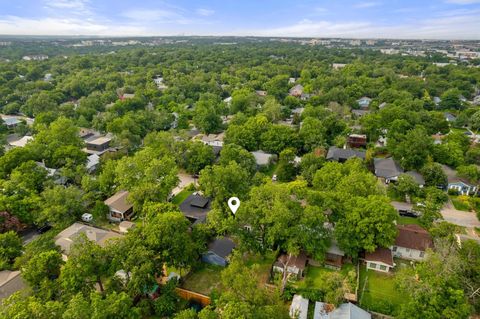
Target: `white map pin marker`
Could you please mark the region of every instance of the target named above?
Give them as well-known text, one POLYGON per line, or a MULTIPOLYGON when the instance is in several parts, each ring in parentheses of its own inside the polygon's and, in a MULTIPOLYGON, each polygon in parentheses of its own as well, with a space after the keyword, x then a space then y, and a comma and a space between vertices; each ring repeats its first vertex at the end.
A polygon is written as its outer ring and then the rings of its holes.
POLYGON ((236 197, 230 197, 228 201, 228 205, 231 210, 234 215, 238 209, 240 205, 240 200, 236 197))

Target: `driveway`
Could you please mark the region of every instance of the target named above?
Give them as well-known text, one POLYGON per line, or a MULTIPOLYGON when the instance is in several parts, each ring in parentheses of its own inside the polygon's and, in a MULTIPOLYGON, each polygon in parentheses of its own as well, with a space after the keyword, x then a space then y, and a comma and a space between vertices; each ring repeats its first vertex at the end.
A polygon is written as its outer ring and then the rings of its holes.
POLYGON ((196 184, 196 180, 189 174, 185 173, 178 173, 179 183, 172 191, 172 197, 175 196, 183 190, 184 188, 193 183, 196 184))
POLYGON ((475 213, 471 212, 467 212, 454 209, 446 206, 440 212, 445 220, 453 224, 461 226, 473 228, 474 227, 480 227, 480 222, 477 218, 475 213))

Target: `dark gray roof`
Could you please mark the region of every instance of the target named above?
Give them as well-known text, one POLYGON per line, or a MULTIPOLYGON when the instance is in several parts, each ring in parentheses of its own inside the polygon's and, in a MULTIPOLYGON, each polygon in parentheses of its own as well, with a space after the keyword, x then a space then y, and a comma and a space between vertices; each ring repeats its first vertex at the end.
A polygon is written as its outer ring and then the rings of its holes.
POLYGON ((327 160, 344 161, 354 157, 361 158, 363 161, 365 158, 365 152, 357 150, 349 149, 343 149, 333 146, 329 148, 326 158, 327 160))
POLYGON ((186 217, 197 220, 205 218, 207 214, 210 210, 210 202, 209 198, 207 198, 198 194, 192 194, 183 201, 180 205, 180 210, 186 217))
POLYGON ((447 180, 449 184, 452 183, 457 183, 461 182, 467 185, 474 186, 468 179, 459 177, 457 174, 457 171, 453 169, 446 165, 441 165, 443 171, 447 177, 447 180))
POLYGON ((422 185, 426 184, 425 183, 425 181, 423 177, 419 172, 415 171, 408 171, 404 174, 411 175, 409 176, 413 177, 417 184, 422 185))
POLYGON ((445 112, 444 115, 447 121, 454 121, 456 120, 456 116, 451 113, 447 112, 445 112))
POLYGON ((397 162, 391 158, 375 158, 374 161, 375 175, 378 177, 389 178, 393 177, 398 176, 404 172, 403 170, 397 162))
POLYGON ((232 240, 226 237, 221 237, 223 238, 218 238, 209 244, 208 248, 209 252, 212 252, 217 255, 223 258, 227 257, 232 252, 236 245, 235 244, 232 240))

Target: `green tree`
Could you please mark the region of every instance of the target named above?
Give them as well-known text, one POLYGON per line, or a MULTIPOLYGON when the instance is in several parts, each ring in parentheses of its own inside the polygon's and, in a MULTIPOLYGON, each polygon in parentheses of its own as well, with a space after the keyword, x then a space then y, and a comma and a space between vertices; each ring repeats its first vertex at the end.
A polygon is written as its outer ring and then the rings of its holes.
POLYGON ((224 166, 216 165, 207 167, 200 173, 199 184, 205 195, 214 198, 215 202, 224 207, 226 207, 226 201, 231 197, 238 197, 242 200, 248 192, 249 188, 249 173, 237 163, 233 161, 224 166))
POLYGON ((388 247, 392 245, 397 234, 397 230, 394 223, 397 218, 397 212, 390 204, 387 198, 379 196, 368 196, 367 198, 357 197, 348 204, 346 214, 336 223, 335 232, 335 236, 339 244, 345 252, 351 256, 356 256, 361 251, 373 252, 378 247, 388 247))
POLYGON ((256 162, 254 156, 249 152, 240 146, 233 144, 226 144, 221 150, 218 164, 225 166, 231 162, 235 162, 248 172, 249 175, 252 176, 256 173, 256 162))
POLYGON ((20 237, 13 231, 9 231, 0 235, 0 270, 10 269, 13 264, 15 258, 21 255, 22 251, 22 241, 20 237))
POLYGON ((188 142, 184 153, 182 157, 182 167, 184 167, 186 171, 192 174, 197 174, 204 168, 208 165, 212 164, 215 157, 212 147, 204 144, 200 142, 188 142))
POLYGON ((421 170, 422 175, 425 179, 426 186, 437 186, 446 187, 447 183, 447 177, 443 170, 442 169, 441 165, 440 165, 436 163, 427 163, 421 170))

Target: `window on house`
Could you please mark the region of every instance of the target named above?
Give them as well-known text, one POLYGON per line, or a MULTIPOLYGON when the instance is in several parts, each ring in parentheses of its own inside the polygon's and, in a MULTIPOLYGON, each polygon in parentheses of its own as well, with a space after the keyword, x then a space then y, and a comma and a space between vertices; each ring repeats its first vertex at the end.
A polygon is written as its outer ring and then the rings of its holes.
POLYGON ((397 247, 395 245, 392 250, 393 251, 395 251, 393 252, 397 251, 397 247))
POLYGON ((383 265, 380 265, 380 270, 385 271, 387 270, 387 267, 383 265))
POLYGON ((378 266, 374 263, 370 262, 369 265, 370 268, 372 268, 376 269, 377 267, 378 266))
POLYGON ((425 254, 424 252, 420 252, 419 256, 423 258, 425 254))

